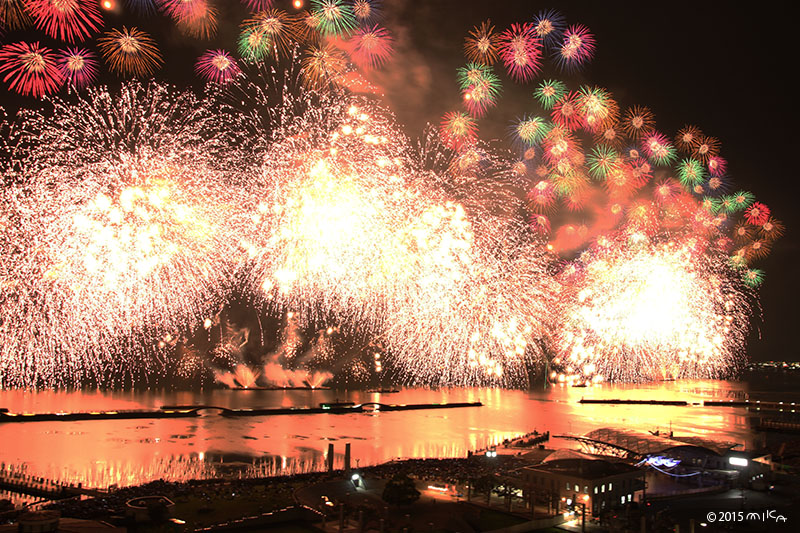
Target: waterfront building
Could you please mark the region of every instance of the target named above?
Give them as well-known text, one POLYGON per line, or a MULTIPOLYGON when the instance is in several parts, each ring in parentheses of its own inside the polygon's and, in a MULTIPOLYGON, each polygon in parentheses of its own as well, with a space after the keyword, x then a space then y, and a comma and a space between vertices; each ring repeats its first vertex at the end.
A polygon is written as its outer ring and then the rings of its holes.
POLYGON ((534 498, 541 501, 542 497, 549 500, 556 511, 563 511, 573 509, 580 512, 585 505, 586 514, 597 515, 603 510, 623 506, 639 499, 644 487, 644 472, 622 459, 606 456, 593 455, 569 449, 561 449, 550 454, 541 464, 525 467, 520 472, 534 498))

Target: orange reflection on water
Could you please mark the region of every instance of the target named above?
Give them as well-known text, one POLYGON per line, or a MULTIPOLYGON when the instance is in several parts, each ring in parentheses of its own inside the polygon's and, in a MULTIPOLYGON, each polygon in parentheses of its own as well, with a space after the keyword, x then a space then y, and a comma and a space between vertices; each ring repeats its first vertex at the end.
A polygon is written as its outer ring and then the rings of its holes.
MULTIPOLYGON (((229 418, 209 413, 197 418, 60 422, 0 423, 0 463, 37 476, 95 487, 120 486, 143 483, 155 479, 178 480, 222 476, 246 477, 323 470, 329 442, 335 445, 335 466, 342 467, 346 442, 351 444, 352 465, 366 466, 398 458, 421 457, 461 457, 531 431, 578 435, 603 427, 623 427, 644 432, 657 430, 683 436, 697 436, 751 446, 759 439, 752 428, 752 415, 743 408, 690 406, 580 404, 581 397, 701 401, 705 399, 744 398, 753 393, 746 384, 722 381, 694 381, 631 385, 609 385, 585 388, 558 386, 528 391, 491 389, 405 389, 393 395, 354 391, 316 391, 211 390, 203 391, 45 392, 0 391, 0 406, 15 412, 41 412, 140 409, 155 409, 165 404, 203 404, 234 408, 313 406, 329 401, 378 402, 403 404, 483 401, 484 407, 369 413, 299 415, 229 418)), ((551 440, 549 447, 576 446, 573 441, 551 440)))

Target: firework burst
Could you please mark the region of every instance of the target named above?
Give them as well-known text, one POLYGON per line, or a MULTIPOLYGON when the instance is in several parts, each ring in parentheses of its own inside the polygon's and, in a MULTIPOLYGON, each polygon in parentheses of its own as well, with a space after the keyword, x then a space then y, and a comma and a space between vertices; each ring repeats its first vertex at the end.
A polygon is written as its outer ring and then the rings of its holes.
POLYGON ((465 40, 464 46, 465 54, 468 60, 487 65, 492 65, 496 60, 500 43, 498 35, 494 33, 494 27, 489 20, 483 22, 480 26, 473 29, 465 40))
POLYGON ((465 113, 457 112, 449 112, 443 118, 440 127, 440 134, 444 142, 452 148, 458 150, 473 143, 477 138, 477 124, 474 119, 465 113))
MULTIPOLYGON (((260 51, 268 53, 269 49, 273 49, 278 56, 288 57, 297 39, 295 31, 297 22, 295 17, 282 10, 272 9, 259 12, 244 21, 241 26, 243 36, 254 36, 255 41, 248 44, 248 49, 260 51)), ((260 55, 252 51, 250 55, 260 55)))
POLYGON ((356 19, 363 25, 371 25, 378 21, 382 15, 382 0, 353 0, 353 13, 356 19))
POLYGON ((302 72, 307 84, 311 86, 320 87, 333 83, 343 75, 347 68, 347 59, 343 52, 332 45, 326 43, 313 46, 308 50, 302 63, 302 72))
POLYGON ((356 29, 358 22, 354 13, 352 5, 341 0, 311 0, 313 11, 319 22, 319 31, 326 36, 345 36, 349 35, 356 29))
POLYGON ((595 47, 595 41, 594 37, 584 25, 573 25, 564 31, 561 45, 557 49, 554 53, 553 57, 557 65, 564 71, 574 71, 590 61, 593 56, 595 47))
POLYGON ((557 338, 558 361, 567 376, 574 376, 579 380, 606 379, 632 381, 672 378, 715 377, 726 374, 741 356, 747 331, 746 326, 750 307, 748 294, 727 268, 724 257, 705 250, 696 240, 655 242, 640 237, 630 241, 606 241, 606 247, 598 246, 583 256, 578 267, 581 273, 557 338))
POLYGON ((106 33, 103 37, 98 40, 98 45, 111 70, 123 76, 148 76, 161 66, 163 60, 155 42, 148 34, 134 27, 129 29, 124 26, 122 30, 116 29, 106 33))
POLYGON ((393 51, 392 46, 393 40, 390 33, 384 28, 376 25, 369 28, 361 28, 357 30, 349 42, 351 50, 351 57, 358 66, 373 68, 383 65, 391 56, 393 51))
POLYGON ((533 23, 537 34, 540 38, 546 51, 550 51, 553 47, 562 37, 563 33, 566 28, 566 19, 559 11, 551 10, 542 11, 534 17, 533 23))
POLYGON ((172 331, 192 329, 221 298, 220 286, 231 273, 225 249, 232 237, 225 234, 226 206, 236 205, 222 179, 199 148, 201 141, 185 128, 206 125, 205 108, 188 95, 176 98, 163 88, 144 89, 134 84, 125 87, 118 98, 90 89, 88 97, 72 105, 54 99, 53 113, 30 113, 21 127, 18 184, 9 191, 4 213, 19 221, 13 233, 3 237, 3 283, 0 367, 4 386, 51 386, 88 379, 98 382, 115 379, 155 361, 147 353, 147 343, 172 331), (171 155, 165 157, 162 147, 169 146, 171 155))
POLYGON ((209 50, 199 57, 195 65, 195 69, 198 75, 209 82, 224 83, 233 79, 241 73, 241 71, 233 58, 225 50, 209 50))
POLYGON ((563 82, 556 80, 548 80, 541 82, 534 93, 534 96, 545 110, 550 110, 556 102, 562 98, 567 91, 566 86, 563 82))
POLYGON ((84 40, 102 28, 103 22, 99 7, 99 3, 95 0, 24 0, 25 7, 34 19, 36 27, 44 31, 48 36, 72 43, 84 40))
POLYGON ((89 85, 94 81, 97 75, 99 64, 96 58, 95 54, 85 49, 75 48, 69 48, 58 53, 59 58, 58 63, 64 78, 67 83, 80 89, 89 85))
POLYGON ((517 81, 529 81, 538 73, 541 67, 541 40, 537 33, 534 25, 530 23, 514 24, 500 35, 498 39, 498 52, 511 77, 517 81))
POLYGON ((25 7, 23 0, 0 0, 0 26, 10 30, 19 30, 31 25, 32 21, 25 7))
POLYGON ((21 42, 4 45, 0 49, 0 74, 4 74, 3 81, 9 84, 10 88, 22 95, 39 97, 57 91, 65 79, 60 68, 59 68, 56 55, 48 48, 40 46, 38 42, 32 43, 21 42))

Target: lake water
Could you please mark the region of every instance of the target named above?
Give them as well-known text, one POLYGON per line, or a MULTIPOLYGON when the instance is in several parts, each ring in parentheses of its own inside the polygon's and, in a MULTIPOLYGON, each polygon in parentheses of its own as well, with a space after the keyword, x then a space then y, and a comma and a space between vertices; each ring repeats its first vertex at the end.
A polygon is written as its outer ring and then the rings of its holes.
MULTIPOLYGON (((211 413, 197 418, 58 422, 0 423, 0 467, 33 475, 95 487, 137 485, 155 479, 178 480, 232 474, 249 476, 324 469, 328 442, 334 442, 336 465, 342 465, 345 442, 352 445, 353 466, 375 464, 396 458, 419 457, 464 457, 469 452, 533 430, 554 434, 583 434, 599 427, 621 427, 643 431, 672 429, 676 435, 699 436, 753 447, 762 438, 753 430, 759 414, 743 408, 579 404, 581 397, 702 401, 710 399, 753 399, 800 402, 800 394, 791 386, 776 387, 773 383, 702 380, 578 388, 558 386, 530 391, 490 389, 402 389, 399 393, 382 394, 359 391, 240 391, 236 390, 178 391, 0 391, 0 406, 15 412, 40 412, 154 409, 167 404, 204 404, 235 408, 294 406, 316 406, 321 402, 336 400, 357 402, 410 403, 483 401, 484 407, 396 412, 226 418, 211 413)), ((575 446, 574 441, 554 439, 549 447, 575 446)))

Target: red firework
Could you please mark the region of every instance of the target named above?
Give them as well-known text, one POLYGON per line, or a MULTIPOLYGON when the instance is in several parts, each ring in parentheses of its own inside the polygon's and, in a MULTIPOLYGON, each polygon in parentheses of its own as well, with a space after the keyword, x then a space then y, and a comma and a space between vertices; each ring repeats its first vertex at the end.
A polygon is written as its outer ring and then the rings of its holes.
POLYGON ((98 0, 24 0, 25 9, 34 17, 36 27, 51 37, 72 43, 84 40, 102 28, 103 22, 98 0))
POLYGON ((627 166, 622 168, 614 170, 608 173, 602 184, 608 193, 610 198, 616 200, 624 200, 628 198, 634 193, 637 188, 635 179, 627 166))
POLYGON ((671 178, 666 178, 657 183, 654 190, 654 198, 657 203, 663 206, 673 203, 680 195, 682 191, 681 185, 676 181, 671 178))
POLYGON ((519 82, 529 81, 539 72, 541 65, 541 40, 536 31, 535 26, 531 23, 515 24, 500 35, 498 49, 501 58, 512 79, 519 82))
POLYGON ((580 105, 579 94, 576 92, 569 92, 557 101, 553 107, 551 115, 553 122, 570 131, 575 131, 583 125, 584 121, 584 117, 580 111, 580 105))
POLYGON ((635 189, 639 189, 649 182, 653 175, 653 170, 651 164, 645 159, 641 158, 637 158, 627 162, 626 169, 629 173, 632 179, 632 185, 635 189))
POLYGON ((770 209, 764 204, 759 202, 755 202, 745 210, 744 215, 745 220, 750 224, 756 226, 761 226, 769 220, 770 214, 770 209))
POLYGON ((22 95, 39 97, 57 91, 64 81, 62 72, 58 65, 55 53, 45 47, 41 47, 38 42, 32 43, 21 42, 4 45, 0 49, 0 74, 6 73, 2 80, 9 84, 9 88, 22 95))
POLYGON ((566 129, 559 126, 550 130, 542 142, 543 156, 546 162, 553 167, 553 170, 560 172, 566 172, 570 168, 563 168, 565 165, 570 166, 579 160, 582 154, 578 142, 572 133, 566 129))

